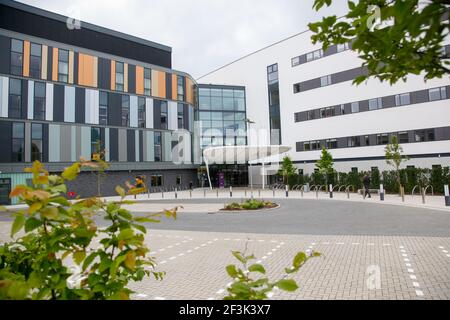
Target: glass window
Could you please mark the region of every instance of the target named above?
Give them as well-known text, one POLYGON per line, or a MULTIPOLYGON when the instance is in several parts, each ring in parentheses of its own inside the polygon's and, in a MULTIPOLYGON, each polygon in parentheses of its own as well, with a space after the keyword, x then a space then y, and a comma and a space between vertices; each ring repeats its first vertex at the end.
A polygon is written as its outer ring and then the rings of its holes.
POLYGON ((178 100, 183 101, 185 100, 184 85, 184 80, 182 76, 178 75, 177 76, 177 88, 178 100))
POLYGON ((163 184, 163 179, 162 175, 152 175, 151 178, 151 186, 162 186, 163 184))
POLYGON ((211 115, 211 119, 214 120, 221 120, 219 121, 223 120, 223 116, 222 112, 212 112, 211 115))
POLYGON ((308 62, 313 60, 313 53, 311 52, 309 53, 307 53, 306 58, 306 59, 308 62))
POLYGON ((96 127, 91 127, 91 159, 93 159, 93 155, 96 153, 102 152, 101 151, 101 132, 100 128, 96 127))
POLYGON ((246 137, 236 137, 236 145, 246 145, 246 137))
POLYGON ((122 126, 130 127, 130 97, 127 95, 122 95, 122 118, 121 116, 122 121, 121 122, 122 126))
POLYGON ((223 109, 226 110, 234 110, 234 98, 232 97, 224 97, 223 100, 223 109))
POLYGON ((267 68, 268 72, 268 83, 271 84, 278 82, 278 66, 277 64, 273 64, 267 68))
POLYGON ((310 143, 311 142, 304 142, 304 151, 308 151, 311 150, 310 143))
POLYGON ((308 111, 307 112, 307 120, 314 120, 315 118, 315 112, 314 110, 310 110, 308 111))
POLYGON ((354 137, 349 137, 347 142, 347 146, 350 147, 359 147, 361 145, 360 142, 360 137, 358 136, 352 136, 354 137))
POLYGON ((222 97, 217 97, 213 96, 212 98, 211 96, 211 110, 222 110, 222 97))
POLYGON ((184 119, 184 105, 179 103, 177 106, 177 115, 178 125, 178 129, 187 129, 185 128, 184 119))
POLYGON ((349 43, 345 43, 343 44, 338 44, 337 46, 337 50, 338 54, 340 52, 342 52, 349 49, 349 43))
POLYGON ((336 149, 337 147, 337 139, 328 139, 330 140, 326 140, 326 143, 327 149, 336 149))
POLYGON ((359 102, 355 102, 351 103, 351 112, 354 113, 358 113, 360 111, 359 106, 359 102))
POLYGON ((323 57, 323 50, 321 49, 319 50, 314 51, 313 56, 314 56, 314 60, 319 59, 322 57, 323 57))
POLYGON ((364 137, 365 145, 368 146, 370 145, 370 140, 368 135, 367 135, 365 136, 364 137))
POLYGON ((399 143, 409 143, 409 139, 408 132, 400 132, 399 131, 398 136, 399 143))
POLYGON ((238 121, 242 121, 246 119, 246 114, 243 112, 236 112, 238 113, 234 113, 235 120, 238 121))
POLYGON ((296 66, 300 64, 300 57, 295 57, 291 59, 291 61, 292 67, 296 66))
POLYGON ((24 138, 24 123, 13 123, 12 130, 12 162, 24 162, 24 149, 25 145, 24 138))
POLYGON ((374 110, 381 109, 382 107, 382 99, 380 98, 376 98, 374 99, 370 99, 369 102, 369 110, 374 110))
POLYGON ((103 91, 100 91, 99 94, 99 124, 103 125, 107 125, 108 123, 108 93, 103 91))
POLYGON ((41 78, 41 70, 42 58, 41 45, 33 43, 31 43, 30 54, 30 66, 29 73, 30 77, 37 78, 41 78))
POLYGON ((11 47, 10 66, 10 70, 11 74, 16 75, 22 75, 23 73, 23 41, 14 39, 11 39, 11 47))
POLYGON ((320 78, 322 88, 324 86, 326 86, 333 84, 331 82, 331 75, 326 75, 328 76, 324 76, 320 78))
POLYGON ((22 81, 18 79, 10 78, 9 81, 9 100, 8 110, 9 108, 8 114, 10 118, 21 118, 23 117, 22 110, 22 81))
POLYGON ((293 87, 294 94, 300 92, 300 84, 294 84, 293 87))
POLYGON ((138 100, 138 127, 143 128, 147 127, 146 126, 146 102, 145 98, 141 97, 139 97, 138 100))
POLYGON ((199 96, 199 109, 202 110, 209 110, 211 107, 211 98, 208 96, 199 96))
POLYGON ((435 139, 434 130, 432 129, 428 129, 424 130, 416 130, 414 133, 415 137, 415 141, 418 142, 434 141, 435 139))
POLYGON ((209 88, 199 88, 199 96, 204 97, 210 97, 211 93, 209 88))
POLYGON ((211 113, 209 112, 200 112, 199 115, 199 120, 211 120, 211 113))
POLYGON ((46 84, 42 82, 35 82, 34 85, 34 103, 33 118, 36 120, 45 120, 45 112, 46 90, 46 84))
POLYGON ((446 88, 444 87, 440 87, 442 88, 437 88, 429 89, 429 101, 433 101, 446 99, 446 88))
POLYGON ((154 132, 154 156, 155 162, 161 162, 162 160, 162 136, 161 132, 154 132))
POLYGON ((389 143, 389 135, 387 134, 378 134, 377 137, 377 145, 385 145, 389 143))
POLYGON ((43 131, 42 124, 32 123, 31 128, 31 161, 42 161, 43 143, 43 131))
POLYGON ((410 105, 410 93, 407 93, 403 94, 397 95, 395 96, 396 106, 410 105))
POLYGON ((211 96, 214 97, 222 97, 222 89, 212 88, 211 91, 211 96))
POLYGON ((58 52, 58 81, 67 83, 68 81, 69 65, 68 67, 69 59, 69 51, 61 49, 59 49, 58 52))
POLYGON ((234 99, 235 109, 237 111, 244 111, 246 110, 245 105, 245 99, 241 98, 236 98, 234 99))
POLYGON ((340 112, 341 115, 345 115, 346 111, 345 113, 345 106, 346 105, 342 104, 340 106, 340 110, 341 114, 340 112))
POLYGON ((144 68, 144 95, 151 96, 151 69, 147 68, 144 68))
POLYGON ((116 86, 115 90, 118 91, 124 91, 124 64, 121 62, 116 62, 116 67, 115 82, 116 86))
POLYGON ((161 129, 167 130, 168 128, 168 108, 167 101, 161 101, 161 129))
POLYGON ((245 92, 242 90, 236 90, 238 89, 234 90, 234 97, 237 98, 245 98, 245 92))

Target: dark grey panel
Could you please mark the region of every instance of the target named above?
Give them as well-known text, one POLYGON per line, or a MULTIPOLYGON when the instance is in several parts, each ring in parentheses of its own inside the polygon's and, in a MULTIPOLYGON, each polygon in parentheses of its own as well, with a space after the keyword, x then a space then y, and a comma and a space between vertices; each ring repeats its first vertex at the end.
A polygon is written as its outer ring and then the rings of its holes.
POLYGON ((11 162, 12 144, 12 122, 8 121, 0 121, 0 144, 2 147, 2 152, 0 152, 0 163, 6 163, 11 162))
POLYGON ((109 145, 110 161, 115 161, 115 162, 119 161, 118 150, 118 129, 114 128, 110 128, 109 131, 110 134, 109 139, 109 145))
POLYGON ((154 100, 153 113, 153 119, 154 121, 153 128, 157 129, 161 129, 161 101, 156 99, 154 100))
POLYGON ((170 73, 166 73, 166 78, 165 76, 166 82, 166 97, 169 99, 173 98, 172 97, 172 74, 170 73))
POLYGON ((131 64, 129 64, 128 67, 128 92, 131 93, 136 93, 136 66, 131 64))
POLYGON ((78 84, 78 59, 79 55, 78 52, 74 52, 73 57, 73 83, 78 84))
POLYGON ((98 87, 101 89, 105 89, 110 90, 111 86, 111 63, 110 59, 98 58, 98 87))
POLYGON ((320 87, 321 85, 320 78, 315 78, 317 79, 313 79, 305 81, 300 83, 300 92, 309 90, 320 87))
POLYGON ((387 96, 382 98, 382 102, 383 108, 388 108, 397 106, 395 104, 395 95, 390 95, 392 96, 387 96))
POLYGON ((47 80, 52 80, 52 75, 53 53, 53 48, 52 46, 48 46, 47 65, 47 80))
POLYGON ((108 104, 109 102, 108 111, 108 124, 112 126, 121 126, 121 103, 122 105, 121 95, 116 93, 111 93, 111 91, 108 95, 108 104))
POLYGON ((184 126, 185 128, 183 129, 186 129, 190 131, 193 129, 189 127, 190 122, 189 115, 189 106, 187 104, 183 104, 183 112, 184 126))
POLYGON ((348 147, 348 138, 344 137, 345 138, 339 138, 337 139, 338 147, 339 148, 344 148, 348 147))
POLYGON ((334 109, 335 115, 340 115, 341 113, 340 105, 336 105, 335 107, 334 105, 334 109))
POLYGON ((53 121, 62 122, 64 122, 64 85, 55 84, 54 86, 53 113, 53 121))
POLYGON ((127 160, 128 162, 132 162, 136 161, 135 152, 135 130, 127 130, 127 160))
POLYGON ((106 128, 102 127, 100 129, 100 146, 101 150, 105 150, 106 146, 105 148, 105 129, 106 128))
POLYGON ((419 90, 421 91, 412 92, 411 95, 411 104, 428 102, 429 100, 429 90, 419 90))
POLYGON ((3 36, 0 36, 0 73, 6 74, 10 74, 10 55, 11 39, 7 37, 3 36))
POLYGON ((22 119, 27 119, 28 115, 27 116, 28 104, 28 80, 22 80, 22 97, 21 101, 22 105, 22 119))
POLYGON ((369 101, 367 100, 363 100, 362 102, 361 100, 359 104, 360 108, 360 112, 369 111, 369 101))
POLYGON ((43 124, 43 145, 42 158, 43 162, 48 162, 49 154, 49 129, 48 124, 43 124))
POLYGON ((85 122, 85 90, 84 88, 76 87, 75 96, 75 122, 77 123, 84 124, 85 122))
POLYGON ((328 49, 324 51, 324 56, 328 56, 334 54, 338 53, 337 52, 337 45, 333 45, 328 48, 328 49))
POLYGON ((139 161, 142 162, 144 161, 144 156, 143 139, 143 130, 139 130, 139 161))
POLYGON ((345 103, 344 108, 346 114, 350 114, 351 112, 351 104, 346 104, 345 103))

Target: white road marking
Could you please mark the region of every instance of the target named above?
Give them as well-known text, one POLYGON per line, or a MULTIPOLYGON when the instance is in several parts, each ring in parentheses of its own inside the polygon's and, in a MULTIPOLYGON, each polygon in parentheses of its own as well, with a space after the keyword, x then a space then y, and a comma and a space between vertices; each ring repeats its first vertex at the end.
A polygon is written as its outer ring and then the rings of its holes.
POLYGON ((413 286, 416 287, 420 287, 419 283, 417 282, 412 282, 413 286))
POLYGON ((415 290, 417 296, 422 296, 425 294, 420 290, 415 290))
POLYGON ((173 260, 177 258, 173 256, 174 257, 170 257, 169 260, 173 260))
POLYGON ((414 269, 410 268, 409 268, 406 270, 410 273, 414 273, 414 269))
POLYGON ((163 297, 158 297, 160 296, 156 297, 155 296, 155 300, 165 300, 165 298, 163 297))
POLYGON ((416 280, 418 278, 414 275, 410 275, 410 277, 412 280, 416 280))

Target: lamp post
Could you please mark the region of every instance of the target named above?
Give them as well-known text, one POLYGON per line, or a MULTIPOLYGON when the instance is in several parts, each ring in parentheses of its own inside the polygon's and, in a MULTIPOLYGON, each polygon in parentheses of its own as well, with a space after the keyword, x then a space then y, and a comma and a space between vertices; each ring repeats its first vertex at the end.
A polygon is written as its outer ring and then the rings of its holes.
MULTIPOLYGON (((247 142, 248 144, 249 136, 250 124, 254 124, 256 122, 254 122, 248 118, 245 119, 246 124, 247 134, 247 142)), ((250 172, 250 177, 251 193, 251 197, 253 200, 253 189, 252 176, 251 163, 249 160, 250 172)))

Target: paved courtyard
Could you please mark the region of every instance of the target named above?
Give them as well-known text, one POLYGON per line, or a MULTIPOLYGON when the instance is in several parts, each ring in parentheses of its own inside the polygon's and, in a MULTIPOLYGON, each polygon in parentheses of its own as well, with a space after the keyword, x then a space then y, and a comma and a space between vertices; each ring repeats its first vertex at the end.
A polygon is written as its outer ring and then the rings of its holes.
MULTIPOLYGON (((281 208, 271 210, 245 213, 217 212, 230 199, 206 199, 162 199, 139 203, 128 208, 138 215, 180 205, 185 208, 179 212, 177 221, 165 220, 159 224, 149 224, 146 240, 158 262, 157 270, 167 272, 163 282, 149 278, 139 283, 133 283, 132 287, 136 292, 133 299, 222 299, 226 294, 226 289, 231 281, 225 271, 225 265, 238 262, 231 254, 232 249, 242 251, 247 247, 247 253, 253 253, 266 268, 270 279, 278 279, 283 273, 284 268, 291 265, 292 259, 297 252, 312 249, 322 253, 322 257, 312 259, 293 277, 301 288, 293 293, 286 293, 275 289, 270 295, 272 299, 450 299, 450 212, 444 210, 350 201, 331 201, 307 199, 276 199, 281 208)), ((3 215, 0 219, 0 239, 7 240, 11 221, 3 215)))

